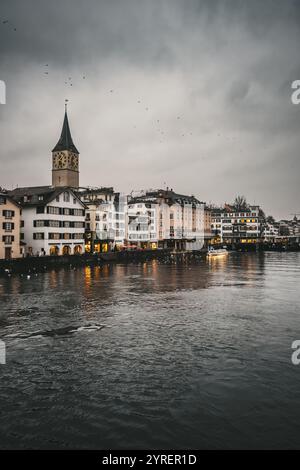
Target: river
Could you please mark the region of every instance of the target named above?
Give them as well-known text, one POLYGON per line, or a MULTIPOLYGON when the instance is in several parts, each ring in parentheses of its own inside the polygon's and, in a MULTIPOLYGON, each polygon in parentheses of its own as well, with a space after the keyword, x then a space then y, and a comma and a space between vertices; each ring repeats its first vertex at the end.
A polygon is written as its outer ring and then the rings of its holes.
POLYGON ((227 258, 173 264, 154 261, 142 264, 112 265, 47 271, 30 277, 17 275, 0 278, 0 336, 6 347, 6 364, 0 364, 0 448, 50 448, 145 449, 284 448, 300 448, 300 366, 291 364, 292 342, 300 337, 300 253, 272 253, 232 253, 227 258), (100 329, 84 328, 96 324, 100 329))

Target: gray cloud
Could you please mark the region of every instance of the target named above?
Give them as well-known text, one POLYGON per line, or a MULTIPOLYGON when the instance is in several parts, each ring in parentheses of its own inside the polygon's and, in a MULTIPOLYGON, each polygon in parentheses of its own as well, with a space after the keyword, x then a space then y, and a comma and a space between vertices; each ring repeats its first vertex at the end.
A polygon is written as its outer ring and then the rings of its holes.
POLYGON ((81 185, 114 185, 116 189, 128 191, 134 188, 162 186, 164 182, 182 192, 197 194, 202 200, 221 202, 232 200, 237 193, 247 194, 249 200, 262 204, 267 212, 281 217, 300 209, 299 169, 299 129, 300 107, 291 104, 291 81, 300 78, 300 66, 298 50, 300 35, 300 7, 297 1, 267 1, 129 0, 66 0, 49 2, 44 0, 2 0, 0 16, 0 78, 7 83, 7 105, 0 107, 1 168, 0 186, 46 184, 50 182, 51 149, 59 137, 65 96, 70 99, 69 116, 74 140, 80 151, 81 185), (7 18, 10 24, 2 23, 7 18))

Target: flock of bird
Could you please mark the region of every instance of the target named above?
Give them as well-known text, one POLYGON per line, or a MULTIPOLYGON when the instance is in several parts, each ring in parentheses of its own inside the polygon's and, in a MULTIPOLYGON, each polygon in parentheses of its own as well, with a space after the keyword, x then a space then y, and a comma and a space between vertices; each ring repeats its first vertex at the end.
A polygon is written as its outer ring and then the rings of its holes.
MULTIPOLYGON (((163 130, 160 123, 160 119, 156 119, 154 123, 156 125, 156 129, 160 136, 160 143, 163 143, 164 136, 168 133, 164 130, 163 130)), ((7 19, 0 19, 0 23, 5 27, 9 27, 12 31, 16 32, 18 30, 13 23, 7 19)), ((74 87, 74 81, 72 76, 69 76, 64 79, 64 85, 67 87, 74 87)), ((43 73, 45 76, 49 76, 49 63, 44 64, 43 73)), ((181 131, 180 134, 181 137, 192 136, 193 132, 181 131)), ((143 101, 139 98, 136 103, 143 106, 143 101)), ((145 104, 144 112, 149 112, 150 108, 145 104)), ((115 90, 111 88, 107 93, 114 94, 115 90)), ((80 80, 86 80, 86 76, 81 74, 80 80)), ((181 120, 181 116, 177 116, 176 119, 177 121, 181 120)), ((136 124, 132 128, 137 129, 136 124)), ((221 134, 218 133, 218 137, 221 137, 221 134)), ((242 152, 242 150, 239 151, 242 152)))
MULTIPOLYGON (((71 76, 64 78, 64 84, 68 86, 73 87, 74 82, 72 77, 71 76)), ((44 64, 44 75, 49 75, 49 64, 47 63, 48 64, 44 64)), ((86 76, 84 75, 81 77, 83 81, 84 80, 86 79, 86 76)))
MULTIPOLYGON (((166 137, 167 132, 161 128, 161 123, 160 119, 156 119, 154 122, 155 126, 156 124, 156 129, 160 136, 160 143, 163 143, 163 139, 165 135, 166 137)), ((64 81, 64 84, 69 87, 73 87, 74 85, 74 80, 72 76, 67 76, 64 81)), ((144 109, 145 112, 149 112, 150 110, 149 106, 144 103, 143 102, 141 98, 140 98, 138 99, 137 100, 137 104, 143 106, 145 106, 144 109)), ((44 73, 45 75, 49 75, 49 64, 47 63, 48 64, 44 64, 44 73)), ((186 132, 184 133, 180 133, 181 137, 190 136, 194 135, 193 134, 192 132, 186 132)), ((118 90, 112 89, 111 89, 106 92, 109 94, 113 94, 118 90)), ((86 75, 83 75, 79 78, 82 80, 86 80, 86 75)), ((177 116, 176 119, 177 121, 181 120, 182 116, 177 116)), ((133 125, 133 129, 137 129, 137 125, 133 125)))

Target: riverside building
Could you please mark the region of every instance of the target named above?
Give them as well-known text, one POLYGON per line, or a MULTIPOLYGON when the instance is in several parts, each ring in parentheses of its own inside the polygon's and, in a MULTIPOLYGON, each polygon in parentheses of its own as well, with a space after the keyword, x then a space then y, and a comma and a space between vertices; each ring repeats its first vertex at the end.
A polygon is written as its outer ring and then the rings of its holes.
POLYGON ((47 186, 33 187, 17 188, 10 192, 11 197, 22 207, 21 224, 21 239, 25 244, 25 250, 27 255, 60 255, 79 254, 84 252, 85 209, 85 206, 75 193, 71 188, 55 188, 47 186))
POLYGON ((204 208, 205 204, 197 199, 193 196, 188 196, 175 193, 172 189, 156 190, 143 191, 130 197, 128 203, 128 245, 151 249, 162 248, 170 248, 176 250, 190 251, 199 250, 204 246, 204 208))
POLYGON ((19 258, 22 254, 22 250, 20 244, 20 232, 21 210, 20 206, 5 192, 0 191, 0 259, 4 259, 19 258))
POLYGON ((232 205, 225 204, 224 208, 211 208, 212 225, 211 225, 214 236, 214 242, 218 242, 232 244, 238 243, 249 244, 254 244, 262 240, 262 236, 264 224, 264 216, 259 206, 253 205, 240 208, 235 207, 232 205))
POLYGON ((94 253, 111 251, 113 248, 118 250, 124 248, 127 232, 127 196, 121 193, 115 192, 112 187, 103 188, 79 188, 78 195, 86 206, 85 235, 85 251, 94 253))

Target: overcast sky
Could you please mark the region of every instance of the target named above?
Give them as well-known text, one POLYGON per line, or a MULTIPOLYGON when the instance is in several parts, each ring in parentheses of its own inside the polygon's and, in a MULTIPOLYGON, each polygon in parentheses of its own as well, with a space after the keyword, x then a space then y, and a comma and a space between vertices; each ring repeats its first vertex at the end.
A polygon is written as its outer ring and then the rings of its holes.
POLYGON ((287 218, 291 212, 300 212, 300 106, 291 103, 291 82, 300 78, 300 2, 295 0, 234 0, 17 0, 0 0, 0 79, 5 80, 7 88, 7 105, 0 105, 0 186, 8 187, 51 184, 51 151, 59 138, 63 117, 65 98, 69 99, 69 119, 74 142, 80 152, 80 185, 113 186, 116 190, 129 192, 133 189, 162 187, 166 184, 178 192, 192 194, 208 202, 222 203, 232 201, 237 194, 244 194, 249 202, 262 205, 266 213, 287 218))

